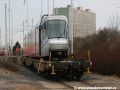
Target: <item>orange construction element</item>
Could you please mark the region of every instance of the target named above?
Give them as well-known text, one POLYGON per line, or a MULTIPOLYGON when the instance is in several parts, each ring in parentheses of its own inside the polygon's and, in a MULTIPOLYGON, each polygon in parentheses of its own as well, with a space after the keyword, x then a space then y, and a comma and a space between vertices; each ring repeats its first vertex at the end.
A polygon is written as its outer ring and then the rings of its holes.
MULTIPOLYGON (((90 50, 88 50, 88 61, 90 61, 90 50)), ((87 69, 87 73, 92 73, 90 70, 89 66, 87 69)))

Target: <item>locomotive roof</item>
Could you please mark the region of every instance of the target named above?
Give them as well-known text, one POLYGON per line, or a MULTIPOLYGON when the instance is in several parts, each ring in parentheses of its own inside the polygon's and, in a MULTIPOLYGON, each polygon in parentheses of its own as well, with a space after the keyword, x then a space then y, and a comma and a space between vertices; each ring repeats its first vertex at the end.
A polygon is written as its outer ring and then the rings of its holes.
POLYGON ((52 16, 47 16, 42 19, 42 23, 40 24, 42 24, 49 20, 66 20, 64 21, 68 22, 67 17, 62 15, 50 15, 52 16))

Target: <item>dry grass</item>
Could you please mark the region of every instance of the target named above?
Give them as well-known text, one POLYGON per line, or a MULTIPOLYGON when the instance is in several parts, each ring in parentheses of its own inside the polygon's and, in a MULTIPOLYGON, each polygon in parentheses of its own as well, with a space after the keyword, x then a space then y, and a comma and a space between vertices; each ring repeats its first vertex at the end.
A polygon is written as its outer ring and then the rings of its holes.
POLYGON ((12 72, 7 70, 3 68, 0 68, 0 74, 12 74, 12 72))
POLYGON ((92 71, 95 72, 102 73, 100 74, 107 75, 116 75, 120 77, 120 71, 119 73, 120 67, 120 59, 119 61, 120 57, 120 32, 116 30, 107 29, 105 28, 104 30, 100 30, 97 35, 88 36, 84 38, 76 38, 74 42, 75 42, 74 45, 75 46, 74 50, 76 51, 78 52, 76 52, 74 57, 77 58, 80 56, 88 58, 87 57, 87 50, 90 50, 91 52, 91 60, 93 63, 92 71))
POLYGON ((32 86, 30 86, 26 84, 27 85, 19 85, 14 89, 17 90, 48 90, 44 88, 40 88, 38 87, 39 88, 32 86))
POLYGON ((6 62, 5 63, 4 59, 0 59, 0 73, 2 74, 6 73, 4 74, 10 74, 10 73, 19 71, 20 70, 18 65, 12 62, 8 62, 10 61, 6 62), (11 72, 11 71, 12 71, 13 72, 11 72))

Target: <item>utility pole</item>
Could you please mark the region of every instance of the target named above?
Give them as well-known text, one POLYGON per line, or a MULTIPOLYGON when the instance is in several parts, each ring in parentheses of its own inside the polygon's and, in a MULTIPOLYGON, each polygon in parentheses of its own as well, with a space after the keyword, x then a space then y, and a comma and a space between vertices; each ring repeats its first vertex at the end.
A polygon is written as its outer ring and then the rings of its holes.
POLYGON ((12 62, 13 50, 13 18, 12 9, 11 12, 11 23, 12 21, 11 26, 12 33, 11 42, 11 62, 12 62))
POLYGON ((27 21, 26 19, 27 25, 27 31, 28 29, 28 2, 25 0, 24 1, 24 6, 26 1, 27 5, 27 21))
POLYGON ((48 1, 48 16, 49 14, 49 0, 48 1))
POLYGON ((32 29, 33 27, 33 17, 32 19, 32 29))
POLYGON ((22 45, 21 40, 21 35, 20 38, 20 45, 22 45))
POLYGON ((55 14, 54 9, 54 0, 53 1, 53 14, 55 14))
POLYGON ((1 34, 1 26, 0 29, 0 54, 2 50, 2 42, 1 39, 2 41, 1 37, 2 39, 1 34))
POLYGON ((6 55, 6 63, 7 61, 8 57, 8 53, 7 40, 7 14, 6 10, 7 8, 5 3, 5 43, 6 55))
MULTIPOLYGON (((24 20, 23 22, 23 51, 24 49, 24 20)), ((24 56, 24 51, 23 54, 24 56)))
POLYGON ((73 59, 73 0, 71 0, 71 25, 70 23, 71 27, 70 26, 71 33, 71 55, 73 59))
POLYGON ((41 1, 41 18, 43 14, 43 11, 42 0, 41 1))
POLYGON ((10 0, 9 1, 9 10, 8 8, 9 14, 9 42, 8 46, 9 50, 9 56, 10 54, 10 0))

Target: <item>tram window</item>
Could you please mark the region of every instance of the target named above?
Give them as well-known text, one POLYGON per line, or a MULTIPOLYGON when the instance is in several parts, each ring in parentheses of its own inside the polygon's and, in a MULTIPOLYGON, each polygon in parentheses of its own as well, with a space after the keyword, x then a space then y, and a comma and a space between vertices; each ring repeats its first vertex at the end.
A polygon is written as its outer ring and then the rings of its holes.
POLYGON ((59 37, 62 38, 60 37, 65 38, 66 36, 66 31, 67 27, 66 26, 66 22, 63 20, 50 20, 52 21, 48 21, 48 38, 55 38, 59 37))
POLYGON ((42 32, 42 39, 44 39, 45 38, 47 34, 46 24, 45 22, 42 26, 42 30, 41 28, 42 32))

